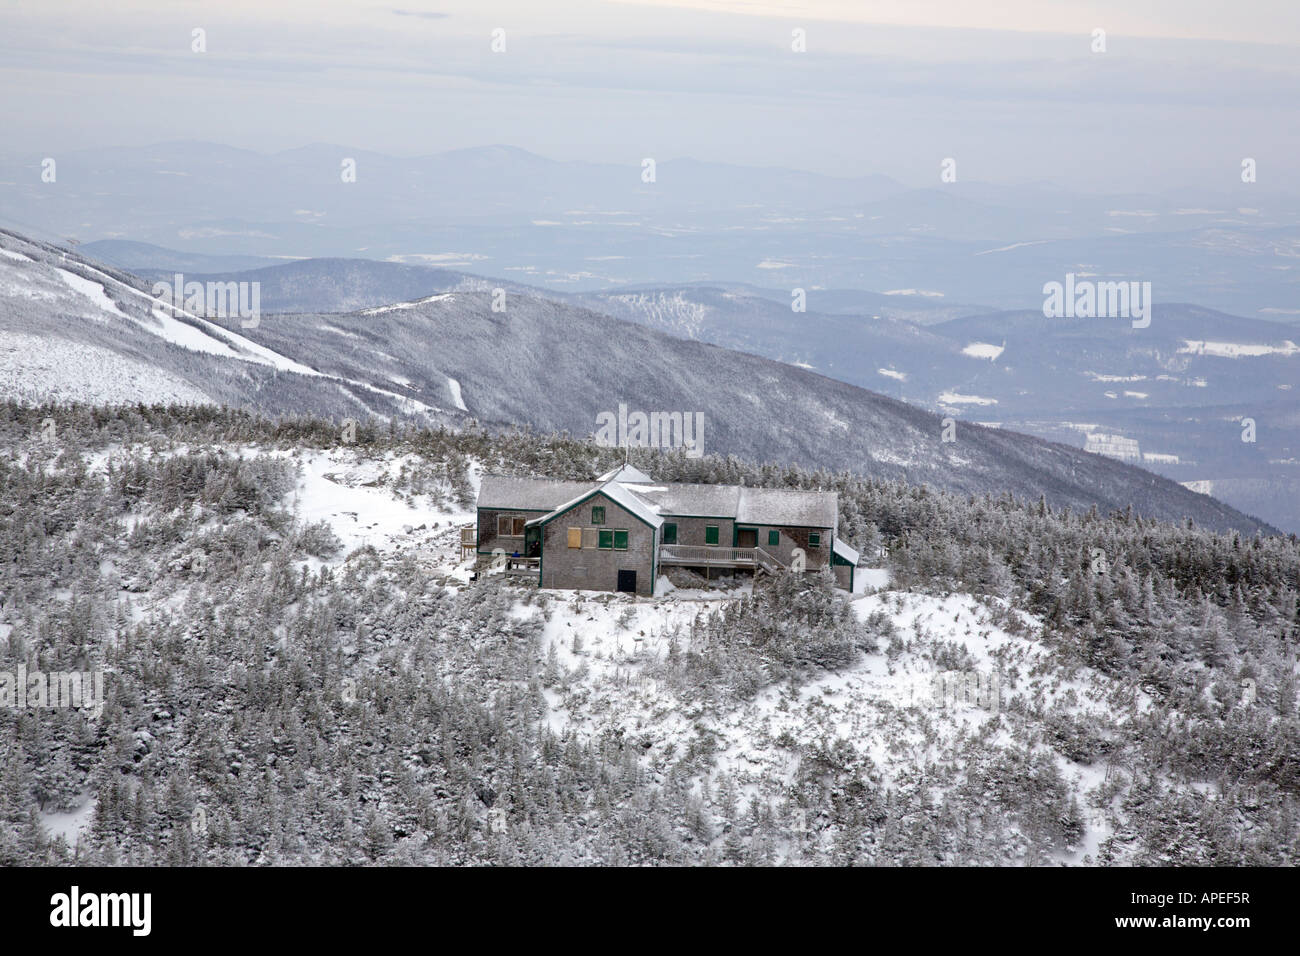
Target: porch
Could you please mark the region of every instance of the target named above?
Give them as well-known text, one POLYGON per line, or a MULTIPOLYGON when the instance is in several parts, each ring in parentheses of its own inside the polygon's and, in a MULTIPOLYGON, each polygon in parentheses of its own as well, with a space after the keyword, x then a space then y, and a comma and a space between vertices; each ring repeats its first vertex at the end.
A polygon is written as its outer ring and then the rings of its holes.
POLYGON ((699 546, 667 544, 659 546, 659 566, 703 567, 707 569, 726 568, 756 570, 761 569, 770 573, 785 569, 787 565, 760 547, 742 548, 707 545, 699 546))

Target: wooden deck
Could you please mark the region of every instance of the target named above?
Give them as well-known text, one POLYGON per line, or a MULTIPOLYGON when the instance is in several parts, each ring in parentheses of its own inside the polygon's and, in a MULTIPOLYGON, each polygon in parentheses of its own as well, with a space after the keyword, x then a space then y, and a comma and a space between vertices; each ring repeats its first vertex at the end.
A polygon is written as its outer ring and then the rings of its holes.
POLYGON ((716 546, 695 546, 670 544, 660 546, 659 565, 713 568, 732 568, 756 570, 760 568, 770 572, 782 569, 786 566, 776 558, 761 548, 739 548, 716 546))

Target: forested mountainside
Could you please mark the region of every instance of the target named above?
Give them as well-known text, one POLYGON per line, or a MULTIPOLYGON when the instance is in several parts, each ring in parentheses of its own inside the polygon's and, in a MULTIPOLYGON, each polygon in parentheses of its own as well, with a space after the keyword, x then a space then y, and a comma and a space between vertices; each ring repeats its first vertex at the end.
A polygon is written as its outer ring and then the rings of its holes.
POLYGON ((865 314, 826 314, 839 297, 816 289, 806 290, 806 312, 793 312, 790 293, 696 285, 587 294, 578 300, 589 307, 674 334, 805 366, 824 374, 944 414, 960 415, 1013 431, 1121 458, 1216 497, 1285 531, 1300 530, 1300 403, 1294 389, 1300 378, 1300 348, 1294 326, 1163 301, 1154 304, 1146 327, 1134 328, 1129 318, 1045 318, 1041 310, 970 315, 920 327, 872 304, 865 314), (1242 440, 1243 422, 1255 423, 1248 442, 1242 440))
MULTIPOLYGON (((359 259, 309 259, 200 276, 209 282, 258 282, 265 311, 327 313, 363 310, 450 292, 505 290, 511 295, 549 299, 611 315, 673 335, 788 363, 946 415, 963 416, 1070 446, 1113 455, 1203 492, 1284 531, 1300 530, 1300 407, 1293 388, 1300 375, 1300 350, 1294 325, 1228 314, 1188 304, 1155 302, 1147 326, 1135 329, 1128 318, 1045 319, 1041 311, 1005 312, 951 303, 940 297, 812 288, 797 290, 807 311, 794 311, 792 291, 737 283, 690 283, 565 294, 443 269, 359 259), (1241 441, 1243 418, 1256 422, 1255 442, 1241 441)), ((153 280, 171 281, 188 261, 190 273, 216 269, 199 257, 112 240, 82 247, 153 280), (172 271, 141 269, 150 261, 176 263, 172 271)))
POLYGON ((550 591, 488 575, 473 580, 457 552, 457 526, 471 519, 475 485, 484 471, 590 478, 619 461, 623 452, 556 436, 361 426, 353 439, 322 418, 271 420, 213 407, 0 406, 0 437, 13 454, 0 464, 0 670, 105 671, 106 706, 97 720, 75 710, 0 708, 0 863, 191 863, 910 863, 1295 864, 1299 836, 1300 724, 1296 710, 1296 662, 1300 633, 1300 540, 1249 536, 1113 513, 1059 511, 1040 500, 954 494, 876 478, 633 449, 632 462, 658 478, 837 490, 844 538, 878 560, 858 572, 869 591, 848 596, 817 580, 784 578, 708 591, 683 578, 665 598, 550 591), (931 691, 954 675, 985 690, 950 700, 931 691))
POLYGON ((679 338, 561 302, 472 289, 351 313, 264 316, 249 327, 235 315, 215 319, 165 313, 149 295, 150 285, 137 277, 101 267, 52 246, 5 233, 0 258, 0 395, 28 402, 208 402, 270 414, 411 420, 432 427, 480 422, 585 436, 597 432, 599 416, 631 411, 704 415, 702 450, 760 461, 839 469, 971 494, 1007 491, 1023 496, 1044 494, 1055 507, 1110 509, 1130 505, 1143 516, 1192 520, 1220 530, 1275 531, 1271 525, 1166 479, 1108 458, 1003 430, 966 424, 791 365, 679 338))

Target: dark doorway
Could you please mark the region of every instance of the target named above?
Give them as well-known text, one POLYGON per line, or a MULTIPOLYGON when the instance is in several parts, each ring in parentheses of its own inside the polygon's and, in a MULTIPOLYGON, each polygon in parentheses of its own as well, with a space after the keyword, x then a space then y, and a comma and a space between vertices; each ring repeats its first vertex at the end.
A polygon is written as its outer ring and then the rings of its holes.
POLYGON ((757 533, 756 529, 738 529, 737 534, 737 547, 742 548, 753 548, 757 546, 757 533))
POLYGON ((527 528, 525 532, 525 548, 524 553, 527 558, 537 558, 541 556, 541 528, 527 528))
POLYGON ((637 572, 634 570, 619 570, 617 573, 617 591, 636 594, 636 580, 637 572))

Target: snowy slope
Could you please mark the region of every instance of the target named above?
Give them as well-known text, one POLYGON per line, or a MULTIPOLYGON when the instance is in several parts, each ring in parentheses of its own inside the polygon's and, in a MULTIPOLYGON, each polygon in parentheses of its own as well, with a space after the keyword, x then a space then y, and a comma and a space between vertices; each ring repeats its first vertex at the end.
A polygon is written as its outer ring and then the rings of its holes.
POLYGON ((173 403, 207 403, 212 398, 181 378, 142 361, 134 360, 109 349, 54 336, 37 336, 0 329, 0 393, 35 405, 46 402, 130 403, 143 401, 173 403))
MULTIPOLYGON (((229 329, 185 309, 164 306, 144 290, 142 281, 39 243, 3 233, 6 247, 0 261, 0 333, 8 343, 0 360, 0 394, 28 402, 55 399, 105 403, 134 402, 206 402, 236 406, 254 405, 283 412, 306 410, 361 420, 411 416, 433 425, 450 421, 438 402, 420 400, 402 379, 377 382, 363 376, 329 375, 253 339, 239 324, 229 329)), ((450 386, 439 396, 457 416, 464 406, 450 386)))
MULTIPOLYGON (((869 470, 870 474, 974 494, 1008 492, 1031 500, 1044 493, 1054 507, 1134 510, 1146 516, 1194 520, 1202 526, 1254 532, 1261 523, 1137 468, 1013 433, 962 427, 955 442, 945 440, 940 416, 799 367, 682 339, 568 305, 509 292, 503 312, 490 292, 458 291, 364 312, 265 316, 256 328, 185 314, 165 315, 134 278, 29 241, 30 263, 0 260, 0 329, 71 338, 155 365, 222 405, 253 408, 276 415, 310 412, 342 420, 412 418, 422 424, 460 426, 474 419, 491 425, 516 425, 583 436, 594 431, 599 416, 627 402, 633 410, 699 412, 707 419, 703 452, 832 469, 869 470), (592 363, 587 342, 608 342, 606 361, 592 363), (77 289, 58 270, 80 276, 77 289)), ((961 415, 1003 405, 994 393, 964 389, 943 393, 948 410, 961 415)), ((888 324, 888 338, 911 343, 919 354, 933 347, 933 335, 898 322, 888 324)), ((899 363, 901 380, 877 373, 872 359, 873 379, 907 385, 921 372, 915 364, 899 363)), ((990 365, 947 344, 955 360, 972 367, 990 365)))

